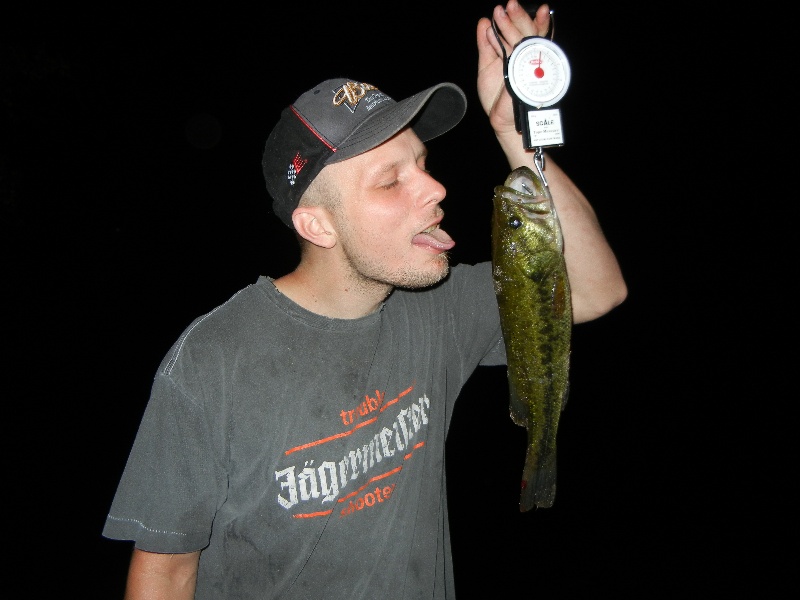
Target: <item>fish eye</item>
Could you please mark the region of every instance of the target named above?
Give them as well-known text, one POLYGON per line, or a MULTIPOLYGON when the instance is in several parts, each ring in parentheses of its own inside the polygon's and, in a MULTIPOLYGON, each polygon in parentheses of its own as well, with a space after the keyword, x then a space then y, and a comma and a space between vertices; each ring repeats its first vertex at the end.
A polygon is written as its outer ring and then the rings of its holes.
POLYGON ((513 217, 509 219, 509 223, 508 223, 511 228, 515 229, 519 228, 522 224, 521 220, 519 218, 513 217))

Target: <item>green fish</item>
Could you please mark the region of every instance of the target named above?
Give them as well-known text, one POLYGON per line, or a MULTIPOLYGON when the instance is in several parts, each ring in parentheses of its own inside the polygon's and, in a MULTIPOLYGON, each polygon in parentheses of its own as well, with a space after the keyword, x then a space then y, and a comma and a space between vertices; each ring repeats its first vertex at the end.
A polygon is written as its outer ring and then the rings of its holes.
POLYGON ((498 301, 507 359, 511 417, 514 423, 527 429, 528 443, 521 484, 520 509, 523 513, 535 507, 550 508, 554 502, 556 482, 556 437, 560 416, 568 397, 572 309, 569 284, 563 253, 563 236, 551 195, 543 179, 528 167, 520 167, 511 172, 504 185, 494 188, 492 227, 493 280, 498 301))

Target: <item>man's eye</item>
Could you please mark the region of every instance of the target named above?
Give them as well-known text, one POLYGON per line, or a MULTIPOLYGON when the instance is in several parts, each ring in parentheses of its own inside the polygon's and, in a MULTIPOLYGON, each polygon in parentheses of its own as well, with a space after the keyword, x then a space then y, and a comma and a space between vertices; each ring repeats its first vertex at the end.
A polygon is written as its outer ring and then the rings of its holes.
POLYGON ((382 186, 383 189, 387 190, 391 189, 395 187, 399 184, 399 180, 395 180, 390 183, 382 186))

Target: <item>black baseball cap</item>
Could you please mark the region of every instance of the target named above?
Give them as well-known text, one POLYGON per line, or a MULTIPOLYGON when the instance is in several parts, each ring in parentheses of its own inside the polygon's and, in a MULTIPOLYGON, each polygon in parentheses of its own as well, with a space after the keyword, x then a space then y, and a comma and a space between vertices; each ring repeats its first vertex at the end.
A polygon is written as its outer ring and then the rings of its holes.
POLYGON ((467 102, 463 89, 452 83, 441 83, 398 102, 373 85, 346 78, 337 78, 324 81, 300 96, 294 103, 283 110, 280 119, 268 137, 263 155, 262 166, 267 189, 273 200, 273 211, 288 227, 293 228, 291 216, 305 190, 325 165, 336 163, 375 148, 409 125, 424 143, 452 129, 465 115, 467 102))

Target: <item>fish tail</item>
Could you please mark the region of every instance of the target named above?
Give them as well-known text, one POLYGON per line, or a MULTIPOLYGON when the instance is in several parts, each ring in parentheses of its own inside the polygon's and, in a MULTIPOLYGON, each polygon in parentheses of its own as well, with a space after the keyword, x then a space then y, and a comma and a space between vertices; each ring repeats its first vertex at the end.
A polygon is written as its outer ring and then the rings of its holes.
POLYGON ((545 457, 535 452, 529 452, 524 466, 521 484, 520 511, 525 512, 535 508, 548 508, 552 506, 555 498, 556 484, 556 461, 555 450, 551 450, 545 457))

